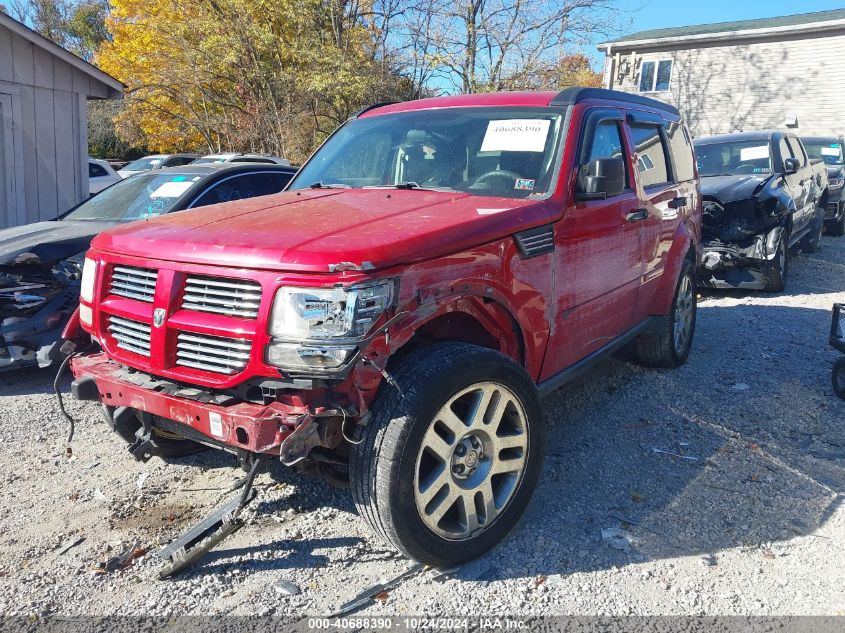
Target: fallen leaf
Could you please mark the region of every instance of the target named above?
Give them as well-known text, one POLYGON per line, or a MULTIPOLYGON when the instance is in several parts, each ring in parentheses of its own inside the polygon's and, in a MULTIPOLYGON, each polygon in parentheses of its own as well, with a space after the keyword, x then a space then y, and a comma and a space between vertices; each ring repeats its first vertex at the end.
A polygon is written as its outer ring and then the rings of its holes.
POLYGON ((750 480, 754 482, 758 482, 760 479, 760 475, 759 473, 755 473, 751 475, 750 480))
POLYGON ((644 494, 636 490, 632 490, 629 494, 630 499, 636 503, 640 503, 644 502, 647 498, 644 494))
POLYGON ((386 602, 390 594, 386 591, 382 591, 374 596, 373 599, 377 601, 382 603, 386 602))
POLYGON ((535 581, 535 586, 539 586, 545 583, 547 579, 547 576, 543 575, 538 576, 535 581))

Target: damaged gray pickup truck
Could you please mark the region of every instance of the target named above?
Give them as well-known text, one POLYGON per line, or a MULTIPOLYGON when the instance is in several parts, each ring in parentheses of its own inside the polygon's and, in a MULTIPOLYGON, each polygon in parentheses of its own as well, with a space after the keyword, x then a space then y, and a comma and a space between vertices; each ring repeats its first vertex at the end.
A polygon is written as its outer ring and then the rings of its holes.
POLYGON ((800 140, 790 132, 764 131, 698 138, 694 142, 704 201, 702 236, 704 255, 698 281, 702 287, 754 289, 778 292, 785 288, 790 253, 797 251, 814 252, 818 250, 824 223, 824 212, 829 194, 827 172, 822 161, 810 159, 800 140))

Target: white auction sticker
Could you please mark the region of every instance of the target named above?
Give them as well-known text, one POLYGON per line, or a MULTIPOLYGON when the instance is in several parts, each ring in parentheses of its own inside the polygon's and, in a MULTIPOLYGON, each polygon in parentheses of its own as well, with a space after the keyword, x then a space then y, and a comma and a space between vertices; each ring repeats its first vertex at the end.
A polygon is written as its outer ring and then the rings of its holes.
POLYGON ((760 145, 762 146, 757 146, 742 148, 740 151, 740 159, 743 161, 765 159, 769 158, 769 145, 760 145))
POLYGON ((489 122, 487 128, 480 151, 485 152, 507 151, 526 152, 544 152, 545 146, 551 120, 537 119, 512 119, 510 120, 494 120, 489 122))
POLYGON ((209 413, 209 428, 212 435, 222 438, 223 436, 222 418, 220 414, 213 412, 209 413))
POLYGON ((187 191, 194 183, 190 181, 171 181, 163 184, 150 194, 150 198, 177 198, 187 191))
POLYGON ((838 157, 840 154, 840 150, 838 146, 833 147, 821 147, 821 154, 827 156, 834 156, 838 157))

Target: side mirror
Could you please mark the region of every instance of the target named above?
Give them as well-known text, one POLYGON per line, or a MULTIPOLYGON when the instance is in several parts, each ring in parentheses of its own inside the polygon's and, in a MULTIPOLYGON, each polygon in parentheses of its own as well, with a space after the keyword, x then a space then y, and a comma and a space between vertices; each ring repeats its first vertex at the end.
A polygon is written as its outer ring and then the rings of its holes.
POLYGON ((795 158, 790 157, 785 159, 783 166, 783 171, 784 175, 791 175, 797 173, 800 167, 800 162, 795 158))
POLYGON ((580 201, 603 199, 619 195, 625 191, 625 174, 626 168, 624 158, 603 158, 592 161, 587 167, 587 173, 582 182, 583 190, 577 194, 576 199, 580 201))

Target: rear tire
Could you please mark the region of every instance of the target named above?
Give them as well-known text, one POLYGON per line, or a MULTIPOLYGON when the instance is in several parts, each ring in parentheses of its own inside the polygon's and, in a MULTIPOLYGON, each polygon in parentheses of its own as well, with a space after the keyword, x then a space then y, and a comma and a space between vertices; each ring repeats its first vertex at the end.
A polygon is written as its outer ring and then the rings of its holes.
POLYGON ((656 332, 640 336, 636 341, 636 351, 640 363, 652 367, 676 368, 685 363, 689 355, 695 330, 697 310, 697 298, 693 267, 689 260, 684 260, 681 272, 673 297, 672 306, 669 314, 661 318, 661 324, 656 332))
POLYGON ((766 280, 766 284, 765 291, 770 293, 781 292, 785 289, 788 272, 789 260, 789 256, 786 244, 786 236, 782 235, 774 258, 766 264, 763 270, 766 280))
POLYGON ((845 358, 839 358, 834 364, 832 372, 832 385, 834 393, 841 399, 845 400, 845 358))
POLYGON ((450 567, 470 561, 494 547, 514 528, 529 502, 540 475, 545 442, 545 422, 535 384, 520 366, 496 351, 463 343, 443 343, 414 352, 391 369, 397 388, 384 382, 371 411, 372 419, 357 431, 360 443, 352 447, 350 459, 351 490, 358 511, 376 533, 403 554, 434 567, 450 567))
POLYGON ((817 208, 816 215, 812 229, 810 233, 801 240, 801 250, 808 253, 815 253, 820 249, 821 239, 824 223, 824 210, 820 208, 817 208))

